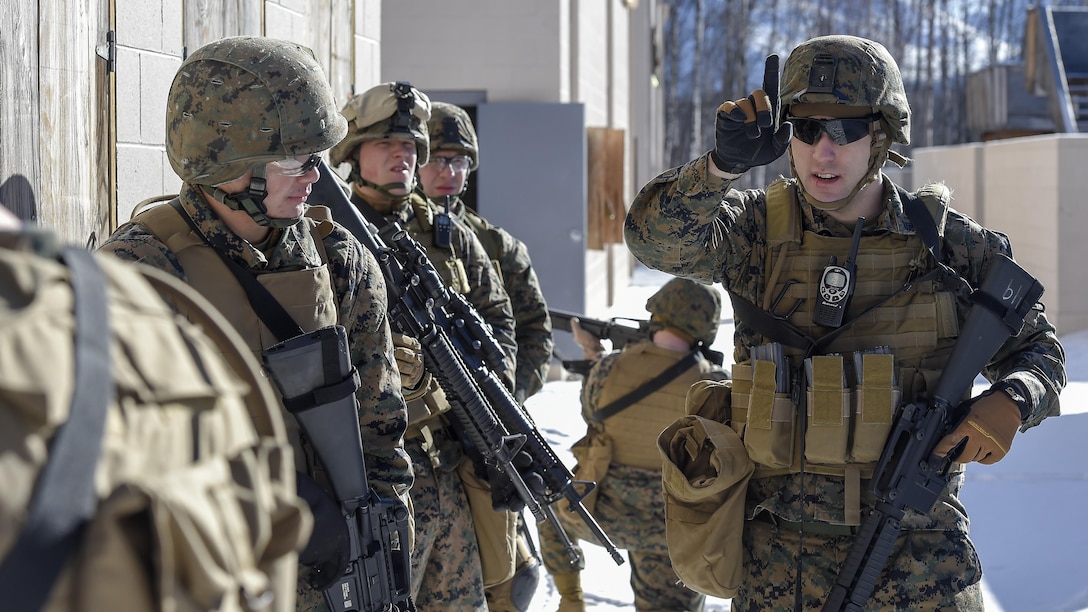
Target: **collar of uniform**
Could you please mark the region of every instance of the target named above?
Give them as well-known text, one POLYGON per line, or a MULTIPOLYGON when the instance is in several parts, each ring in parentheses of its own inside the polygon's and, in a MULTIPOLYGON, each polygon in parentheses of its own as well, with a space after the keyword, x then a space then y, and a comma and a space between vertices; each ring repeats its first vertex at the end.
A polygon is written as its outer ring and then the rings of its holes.
MULTIPOLYGON (((915 233, 913 227, 905 216, 902 202, 895 187, 888 177, 882 174, 883 206, 882 210, 875 222, 865 223, 870 232, 884 230, 899 234, 906 234, 910 235, 915 233)), ((808 230, 821 235, 830 236, 843 236, 852 234, 852 228, 845 225, 834 219, 825 211, 814 207, 804 199, 804 194, 798 190, 798 198, 802 204, 803 222, 803 227, 808 230)))

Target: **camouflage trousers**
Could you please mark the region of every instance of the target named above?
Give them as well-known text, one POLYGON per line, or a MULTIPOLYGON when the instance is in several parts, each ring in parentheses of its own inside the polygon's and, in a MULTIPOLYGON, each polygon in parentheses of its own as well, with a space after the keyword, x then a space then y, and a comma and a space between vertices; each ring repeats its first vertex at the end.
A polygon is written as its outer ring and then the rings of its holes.
MULTIPOLYGON (((905 531, 897 540, 865 610, 939 610, 982 611, 983 603, 980 584, 982 570, 973 546, 964 531, 905 531)), ((798 548, 801 543, 798 532, 759 521, 747 521, 743 533, 745 577, 731 607, 733 612, 796 609, 795 587, 798 583, 798 548)), ((825 536, 805 532, 800 559, 801 610, 819 610, 837 578, 838 571, 854 540, 853 536, 825 536)))
MULTIPOLYGON (((612 464, 606 476, 598 484, 597 500, 593 515, 607 536, 621 549, 626 549, 631 571, 630 583, 634 594, 635 608, 640 611, 698 611, 703 609, 705 596, 684 587, 673 570, 669 557, 665 533, 664 508, 662 501, 660 471, 612 464)), ((550 523, 540 523, 539 530, 541 553, 545 567, 551 574, 570 573, 576 569, 571 566, 569 557, 559 537, 550 523)), ((598 543, 591 532, 576 514, 566 510, 566 501, 556 502, 555 510, 575 547, 582 552, 577 540, 598 543)))
POLYGON ((480 556, 468 502, 460 479, 455 470, 456 466, 444 466, 436 471, 418 440, 405 440, 405 447, 411 458, 416 477, 410 493, 414 509, 415 525, 415 544, 412 554, 412 594, 419 612, 429 612, 433 610, 487 611, 480 556), (454 471, 445 472, 448 467, 454 471))

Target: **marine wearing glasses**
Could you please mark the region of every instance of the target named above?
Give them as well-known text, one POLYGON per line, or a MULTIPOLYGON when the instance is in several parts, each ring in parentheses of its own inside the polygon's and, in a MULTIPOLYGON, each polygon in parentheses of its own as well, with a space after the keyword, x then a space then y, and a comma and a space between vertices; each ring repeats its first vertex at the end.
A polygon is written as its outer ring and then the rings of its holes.
POLYGON ((454 174, 466 172, 469 168, 472 161, 470 156, 462 154, 450 156, 444 156, 436 153, 432 154, 426 165, 435 168, 439 173, 449 168, 454 174))

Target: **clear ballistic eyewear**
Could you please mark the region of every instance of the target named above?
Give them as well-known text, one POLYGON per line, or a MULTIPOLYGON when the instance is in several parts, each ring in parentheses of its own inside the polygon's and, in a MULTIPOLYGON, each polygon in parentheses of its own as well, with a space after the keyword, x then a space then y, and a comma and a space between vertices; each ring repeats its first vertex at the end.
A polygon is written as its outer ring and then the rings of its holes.
POLYGON ((852 143, 870 134, 870 126, 873 121, 879 118, 879 114, 874 114, 867 117, 857 118, 817 119, 797 117, 790 117, 786 120, 793 125, 793 135, 805 144, 813 145, 819 140, 821 131, 825 133, 838 145, 842 146, 852 143))
POLYGON ((471 164, 471 158, 467 155, 444 156, 432 155, 429 159, 426 165, 434 167, 439 173, 449 167, 453 173, 462 173, 468 170, 471 164))
POLYGON ((319 164, 321 159, 319 155, 315 154, 308 154, 284 159, 280 161, 270 162, 271 168, 278 174, 290 177, 299 177, 309 173, 319 164))

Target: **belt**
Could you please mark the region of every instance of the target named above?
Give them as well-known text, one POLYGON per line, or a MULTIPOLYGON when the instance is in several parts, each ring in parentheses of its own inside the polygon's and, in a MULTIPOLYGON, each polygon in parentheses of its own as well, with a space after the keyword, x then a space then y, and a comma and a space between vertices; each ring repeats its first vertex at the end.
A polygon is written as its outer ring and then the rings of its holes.
POLYGON ((773 526, 778 529, 794 532, 801 532, 803 527, 804 533, 834 537, 853 536, 857 535, 860 526, 840 525, 817 521, 810 521, 800 522, 790 521, 766 511, 760 511, 750 520, 762 522, 773 526))

